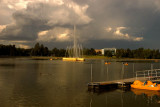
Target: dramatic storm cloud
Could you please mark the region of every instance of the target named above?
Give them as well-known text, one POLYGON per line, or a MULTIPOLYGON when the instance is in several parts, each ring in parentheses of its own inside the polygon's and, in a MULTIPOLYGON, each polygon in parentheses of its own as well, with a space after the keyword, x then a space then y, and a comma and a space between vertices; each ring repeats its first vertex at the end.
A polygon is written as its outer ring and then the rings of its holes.
POLYGON ((159 19, 160 17, 160 0, 149 1, 151 0, 0 0, 0 11, 1 15, 0 22, 0 42, 3 44, 15 44, 19 47, 23 47, 25 48, 32 47, 37 41, 44 44, 51 48, 56 47, 61 47, 65 48, 67 43, 68 44, 72 43, 73 39, 73 27, 75 24, 77 28, 76 33, 78 40, 82 44, 86 47, 101 48, 107 47, 126 48, 136 48, 140 47, 151 48, 158 48, 159 43, 160 25, 159 19))

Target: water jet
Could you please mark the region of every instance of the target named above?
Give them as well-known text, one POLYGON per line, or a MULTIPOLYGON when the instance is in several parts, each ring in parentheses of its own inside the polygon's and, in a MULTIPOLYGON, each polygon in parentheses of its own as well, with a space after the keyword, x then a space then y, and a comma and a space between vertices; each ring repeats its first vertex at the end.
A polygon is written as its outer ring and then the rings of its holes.
POLYGON ((76 36, 75 32, 76 34, 76 27, 74 24, 74 41, 73 46, 67 46, 66 50, 66 54, 64 55, 67 56, 63 58, 63 61, 84 61, 85 59, 83 57, 83 50, 82 45, 77 44, 77 40, 76 36))

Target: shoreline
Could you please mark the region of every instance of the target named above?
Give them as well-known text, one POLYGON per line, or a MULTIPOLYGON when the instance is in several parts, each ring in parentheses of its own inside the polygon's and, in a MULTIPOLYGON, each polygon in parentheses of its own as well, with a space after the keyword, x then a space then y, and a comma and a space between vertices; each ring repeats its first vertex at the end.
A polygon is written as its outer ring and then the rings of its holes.
MULTIPOLYGON (((147 59, 133 58, 114 58, 102 56, 86 56, 82 57, 88 60, 91 59, 96 59, 103 60, 101 59, 106 60, 110 60, 125 61, 152 61, 159 62, 160 60, 160 59, 147 59)), ((58 60, 62 60, 63 57, 59 57, 47 56, 0 56, 0 58, 28 58, 38 60, 51 60, 49 59, 58 60)))

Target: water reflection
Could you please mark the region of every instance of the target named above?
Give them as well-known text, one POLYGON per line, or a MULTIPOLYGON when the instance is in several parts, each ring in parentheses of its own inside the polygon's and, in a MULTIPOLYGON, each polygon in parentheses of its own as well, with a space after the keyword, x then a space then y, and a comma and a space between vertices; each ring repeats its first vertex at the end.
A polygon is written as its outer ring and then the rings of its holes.
POLYGON ((40 85, 37 81, 39 76, 40 68, 40 63, 39 65, 38 61, 33 61, 35 62, 31 63, 30 62, 26 64, 20 64, 20 62, 17 62, 17 64, 13 71, 15 73, 13 81, 14 81, 13 84, 14 85, 12 91, 12 93, 10 99, 10 103, 17 106, 36 106, 40 104, 40 102, 38 101, 42 100, 43 96, 43 86, 40 85), (20 65, 22 66, 19 66, 20 65))
POLYGON ((144 94, 148 96, 148 97, 158 95, 156 96, 160 96, 160 92, 158 91, 146 90, 136 89, 132 89, 130 90, 136 94, 136 95, 140 95, 144 94))
POLYGON ((3 63, 5 64, 0 64, 0 66, 5 67, 15 67, 15 64, 3 63))
POLYGON ((160 92, 159 91, 145 90, 135 89, 131 89, 132 92, 136 95, 140 96, 140 95, 144 97, 144 100, 148 103, 146 104, 155 103, 160 103, 160 92))
POLYGON ((117 106, 122 107, 140 107, 144 107, 153 105, 151 106, 154 107, 159 107, 160 101, 160 92, 158 91, 139 90, 137 89, 123 88, 119 89, 115 88, 114 89, 110 88, 105 88, 107 89, 98 89, 90 90, 89 88, 88 92, 90 95, 90 107, 96 107, 95 105, 99 106, 99 102, 97 105, 97 101, 99 101, 100 100, 96 97, 101 97, 101 102, 104 105, 111 107, 117 106))

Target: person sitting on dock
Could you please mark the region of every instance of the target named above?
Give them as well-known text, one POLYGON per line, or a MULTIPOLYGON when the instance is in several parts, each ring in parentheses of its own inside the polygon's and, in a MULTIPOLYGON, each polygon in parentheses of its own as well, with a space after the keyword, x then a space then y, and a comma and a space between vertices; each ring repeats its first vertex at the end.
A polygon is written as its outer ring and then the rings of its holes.
POLYGON ((156 82, 155 87, 157 87, 157 83, 156 82))
POLYGON ((147 83, 147 82, 146 80, 144 83, 144 87, 147 83))

